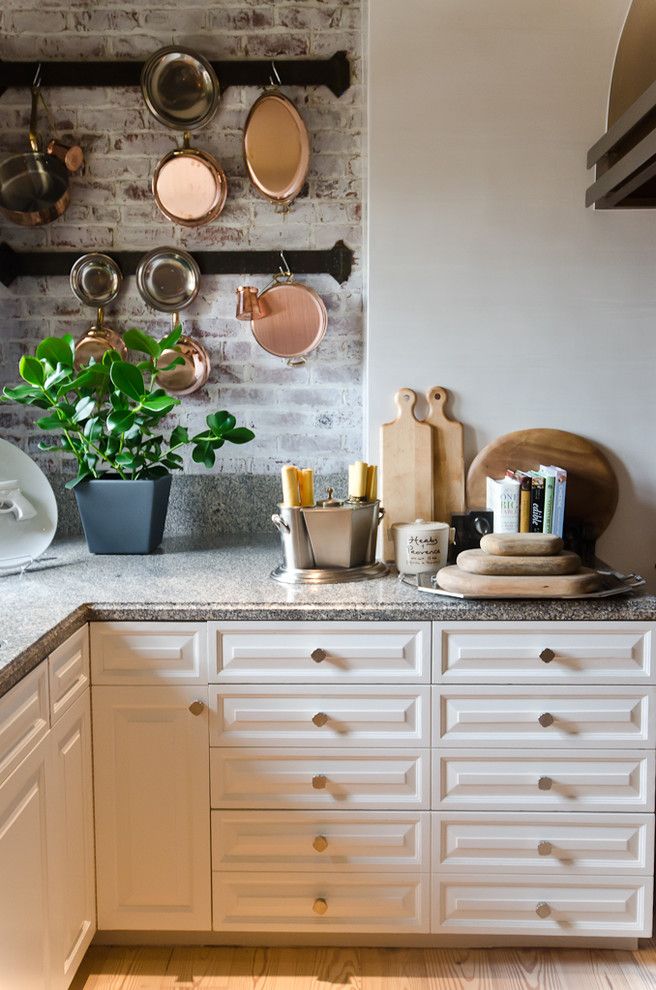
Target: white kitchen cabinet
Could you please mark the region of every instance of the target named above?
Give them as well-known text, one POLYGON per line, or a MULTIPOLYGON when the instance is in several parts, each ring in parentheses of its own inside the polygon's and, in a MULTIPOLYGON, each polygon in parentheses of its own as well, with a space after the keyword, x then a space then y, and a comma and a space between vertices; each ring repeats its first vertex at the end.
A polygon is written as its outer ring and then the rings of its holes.
POLYGON ((49 655, 48 664, 51 722, 53 726, 71 704, 90 687, 89 654, 89 626, 85 624, 49 655))
POLYGON ((207 624, 202 622, 92 622, 90 626, 92 681, 94 685, 124 685, 195 684, 202 685, 207 683, 207 624))
POLYGON ((48 676, 48 665, 44 662, 31 672, 5 695, 0 700, 0 785, 47 733, 49 725, 48 676))
POLYGON ((211 885, 208 716, 206 687, 178 686, 93 687, 93 701, 98 923, 101 930, 209 930, 211 926, 211 885))
POLYGON ((49 831, 54 850, 54 865, 57 876, 53 907, 53 971, 56 987, 68 987, 96 931, 95 879, 90 703, 90 694, 87 689, 59 719, 50 732, 52 794, 48 814, 49 831))
MULTIPOLYGON (((54 949, 51 926, 56 916, 56 881, 53 844, 49 840, 51 818, 50 739, 46 736, 26 757, 0 787, 0 986, 9 990, 60 990, 55 978, 54 949)), ((11 691, 3 700, 11 698, 11 691)))

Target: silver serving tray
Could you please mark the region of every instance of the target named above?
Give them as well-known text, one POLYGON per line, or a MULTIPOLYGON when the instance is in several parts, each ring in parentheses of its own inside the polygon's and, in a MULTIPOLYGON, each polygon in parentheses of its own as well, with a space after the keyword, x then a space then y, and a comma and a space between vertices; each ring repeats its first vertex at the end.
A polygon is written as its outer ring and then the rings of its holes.
POLYGON ((645 586, 646 582, 640 575, 632 574, 625 575, 615 571, 602 569, 597 569, 597 573, 603 577, 605 586, 599 591, 585 594, 568 596, 539 596, 527 594, 500 595, 490 594, 481 594, 475 595, 445 591, 434 584, 434 575, 429 573, 412 576, 403 576, 402 582, 423 592, 449 598, 472 600, 507 600, 511 599, 530 600, 581 600, 605 598, 629 594, 645 586))
POLYGON ((320 585, 334 583, 344 583, 371 579, 383 577, 389 573, 389 568, 383 562, 379 561, 374 563, 358 567, 338 568, 288 569, 282 564, 275 568, 270 575, 272 579, 285 584, 312 585, 320 585))

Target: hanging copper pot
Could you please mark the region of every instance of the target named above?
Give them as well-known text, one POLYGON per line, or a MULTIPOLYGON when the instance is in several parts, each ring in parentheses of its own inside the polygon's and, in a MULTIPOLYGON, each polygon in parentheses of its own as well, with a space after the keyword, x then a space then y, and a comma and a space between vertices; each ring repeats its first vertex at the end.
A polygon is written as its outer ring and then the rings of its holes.
POLYGON ((185 131, 182 148, 174 148, 160 160, 155 170, 152 183, 153 194, 160 211, 173 222, 187 227, 199 227, 211 223, 223 210, 227 195, 227 178, 217 159, 209 153, 190 146, 190 133, 185 131))
POLYGON ((301 191, 306 181, 310 158, 310 143, 305 123, 293 103, 278 89, 272 88, 265 91, 255 102, 250 111, 244 128, 243 151, 246 166, 251 183, 258 192, 282 210, 287 210, 301 191))
POLYGON ((120 334, 112 327, 104 323, 104 308, 118 296, 122 282, 122 273, 117 263, 109 256, 94 252, 81 256, 72 267, 70 275, 71 290, 81 303, 97 308, 97 319, 78 340, 75 347, 75 362, 77 367, 81 367, 89 363, 91 359, 99 362, 106 351, 116 350, 123 360, 127 359, 127 349, 120 334))

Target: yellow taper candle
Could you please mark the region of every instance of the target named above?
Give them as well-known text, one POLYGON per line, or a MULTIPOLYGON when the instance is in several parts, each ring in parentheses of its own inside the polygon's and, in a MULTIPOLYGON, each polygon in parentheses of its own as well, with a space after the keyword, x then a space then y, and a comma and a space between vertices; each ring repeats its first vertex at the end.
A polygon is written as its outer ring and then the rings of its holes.
POLYGON ((367 500, 371 502, 377 499, 377 465, 368 465, 367 474, 367 486, 366 490, 367 500))
POLYGON ((305 468, 307 469, 300 469, 298 473, 299 478, 300 500, 301 507, 311 507, 315 505, 314 488, 314 474, 313 469, 305 468))
POLYGON ((362 498, 366 497, 367 483, 367 471, 368 465, 362 461, 357 461, 349 467, 349 483, 348 490, 349 498, 362 498))
POLYGON ((298 469, 293 465, 286 465, 281 469, 283 497, 283 505, 290 507, 297 507, 301 505, 299 485, 298 469))

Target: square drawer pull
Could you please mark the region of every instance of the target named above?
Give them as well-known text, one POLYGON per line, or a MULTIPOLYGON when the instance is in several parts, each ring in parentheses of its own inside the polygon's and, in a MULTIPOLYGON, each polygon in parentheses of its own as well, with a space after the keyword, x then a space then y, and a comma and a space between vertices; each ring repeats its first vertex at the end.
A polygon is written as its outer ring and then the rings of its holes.
POLYGON ((539 778, 538 785, 539 789, 543 791, 547 791, 551 790, 553 783, 552 779, 547 776, 543 776, 539 778))
POLYGON ((545 648, 540 652, 539 657, 541 661, 545 663, 549 663, 554 660, 555 656, 555 652, 549 648, 545 648))
POLYGON ((312 660, 316 663, 320 663, 326 660, 328 655, 326 651, 320 648, 317 648, 312 651, 310 655, 312 660))
POLYGON ((323 898, 316 898, 313 904, 313 912, 318 915, 325 915, 328 909, 327 901, 323 898))
POLYGON ((312 718, 313 724, 318 727, 322 727, 326 725, 329 720, 329 716, 323 712, 317 712, 312 718))
POLYGON ((539 902, 536 907, 536 913, 539 918, 544 919, 548 918, 551 914, 551 908, 548 903, 544 902, 539 902))
POLYGON ((538 718, 539 724, 543 727, 550 727, 555 721, 554 717, 551 713, 547 712, 541 714, 538 718))
POLYGON ((322 774, 317 774, 312 777, 312 787, 315 789, 325 789, 327 785, 327 777, 322 774))
POLYGON ((548 841, 540 841, 537 847, 538 854, 541 856, 545 856, 550 855, 553 849, 552 843, 548 841))
POLYGON ((317 835, 314 839, 312 845, 315 850, 320 853, 326 850, 328 846, 328 842, 327 838, 323 835, 317 835))

